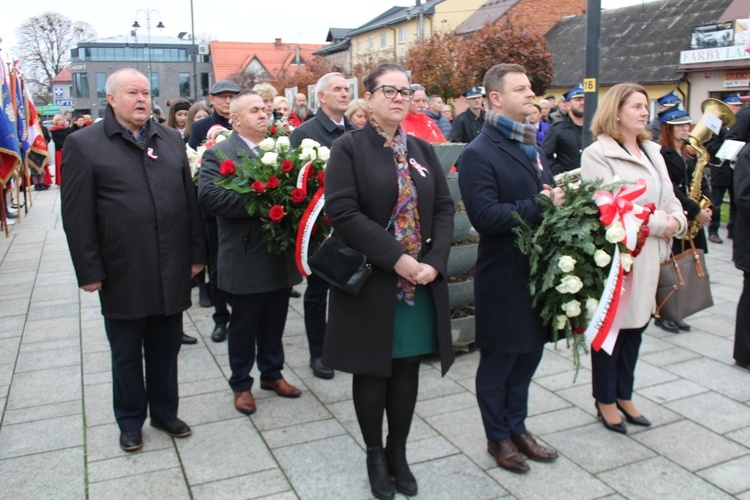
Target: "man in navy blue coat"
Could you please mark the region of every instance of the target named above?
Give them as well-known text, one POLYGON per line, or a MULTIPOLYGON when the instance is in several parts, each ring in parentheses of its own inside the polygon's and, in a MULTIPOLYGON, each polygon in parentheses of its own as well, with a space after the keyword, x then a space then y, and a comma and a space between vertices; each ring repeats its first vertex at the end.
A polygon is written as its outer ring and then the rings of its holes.
POLYGON ((518 223, 513 216, 514 211, 529 223, 539 222, 542 210, 539 197, 551 197, 557 205, 564 203, 564 191, 554 185, 554 178, 544 162, 544 155, 536 145, 535 128, 526 119, 533 111, 533 92, 524 68, 518 65, 500 64, 488 70, 484 80, 489 107, 481 133, 463 151, 459 167, 459 184, 468 215, 474 227, 480 234, 479 251, 475 274, 476 343, 481 352, 476 381, 477 397, 488 441, 488 451, 500 466, 513 472, 522 473, 530 469, 523 455, 533 460, 547 462, 557 459, 557 452, 538 443, 525 427, 530 382, 542 356, 544 345, 549 337, 549 329, 542 324, 539 310, 532 307, 527 285, 529 278, 529 259, 515 246, 515 236, 511 231, 518 223))

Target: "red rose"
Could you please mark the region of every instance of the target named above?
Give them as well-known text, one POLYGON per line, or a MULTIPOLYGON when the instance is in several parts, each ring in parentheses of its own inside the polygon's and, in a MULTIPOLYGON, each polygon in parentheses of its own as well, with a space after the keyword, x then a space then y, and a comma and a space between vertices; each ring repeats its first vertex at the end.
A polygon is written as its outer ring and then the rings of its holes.
POLYGON ((232 175, 236 173, 236 167, 234 161, 230 159, 227 159, 222 162, 220 166, 220 175, 227 176, 232 175))
POLYGON ((275 135, 277 132, 277 128, 274 126, 273 125, 270 129, 270 133, 271 135, 275 135))
POLYGON ((311 231, 311 235, 315 235, 318 231, 319 227, 317 224, 314 224, 311 231))
POLYGON ((266 183, 266 186, 270 189, 275 189, 277 188, 279 183, 279 179, 277 177, 273 176, 269 177, 266 183))
POLYGON ((284 159, 281 166, 281 170, 283 173, 287 173, 287 174, 291 172, 294 166, 293 162, 287 159, 284 159))
POLYGON ((296 188, 292 191, 291 195, 291 199, 293 203, 299 203, 303 201, 305 197, 305 194, 303 190, 298 188, 296 188))
POLYGON ((284 208, 280 205, 273 205, 269 210, 268 216, 271 221, 277 223, 281 221, 284 216, 284 208))
POLYGON ((254 181, 251 186, 255 192, 259 194, 263 193, 266 189, 265 185, 262 182, 258 181, 254 181))
POLYGON ((324 186, 325 171, 320 171, 317 175, 317 182, 319 186, 324 186))

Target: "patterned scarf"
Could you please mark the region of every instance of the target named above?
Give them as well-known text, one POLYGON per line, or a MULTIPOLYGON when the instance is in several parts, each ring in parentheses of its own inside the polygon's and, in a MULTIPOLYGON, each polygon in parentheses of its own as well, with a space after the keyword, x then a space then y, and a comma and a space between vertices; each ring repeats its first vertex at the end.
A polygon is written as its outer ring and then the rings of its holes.
MULTIPOLYGON (((403 245, 407 253, 416 259, 420 253, 422 244, 421 233, 417 203, 417 192, 409 172, 406 145, 406 135, 400 126, 394 137, 388 136, 371 116, 370 123, 378 134, 385 139, 384 147, 389 147, 393 152, 397 175, 399 195, 391 218, 393 222, 395 238, 403 245)), ((397 284, 396 300, 401 300, 410 306, 414 306, 415 285, 404 278, 400 278, 397 284)))
POLYGON ((518 123, 492 110, 487 110, 485 118, 485 121, 498 129, 502 135, 508 139, 516 141, 523 152, 532 162, 536 163, 536 130, 534 126, 528 123, 518 123))
POLYGON ((132 130, 118 122, 117 122, 124 135, 128 136, 131 139, 137 144, 140 149, 145 150, 149 137, 149 131, 150 129, 149 124, 150 120, 147 120, 141 128, 139 134, 139 138, 136 140, 135 135, 132 130))

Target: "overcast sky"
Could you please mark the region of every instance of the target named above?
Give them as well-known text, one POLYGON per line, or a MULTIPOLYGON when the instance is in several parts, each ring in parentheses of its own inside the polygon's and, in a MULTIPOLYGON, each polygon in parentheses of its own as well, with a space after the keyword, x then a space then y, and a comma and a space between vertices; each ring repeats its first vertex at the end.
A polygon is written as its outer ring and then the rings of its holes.
MULTIPOLYGON (((227 2, 212 0, 193 0, 196 38, 201 39, 203 34, 222 41, 273 42, 277 36, 290 43, 324 43, 329 28, 356 28, 395 5, 411 6, 415 4, 415 0, 358 0, 347 2, 340 0, 294 0, 227 2)), ((135 11, 149 9, 158 11, 151 14, 152 36, 160 32, 154 28, 160 19, 166 27, 160 34, 167 36, 175 36, 182 31, 190 32, 190 0, 137 0, 129 4, 104 0, 35 0, 29 3, 15 2, 13 8, 4 8, 0 19, 1 54, 6 61, 16 43, 15 30, 25 20, 49 11, 61 13, 73 21, 85 21, 93 26, 99 38, 128 34, 136 17, 145 34, 146 20, 145 12, 135 11)), ((603 9, 643 3, 644 0, 601 0, 603 9)))

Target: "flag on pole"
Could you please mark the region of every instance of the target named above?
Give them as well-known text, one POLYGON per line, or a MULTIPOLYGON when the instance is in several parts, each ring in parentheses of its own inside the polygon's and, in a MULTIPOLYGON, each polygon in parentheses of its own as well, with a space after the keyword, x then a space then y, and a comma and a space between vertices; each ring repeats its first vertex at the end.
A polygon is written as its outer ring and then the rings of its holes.
POLYGON ((14 172, 20 168, 22 162, 18 141, 15 111, 11 97, 10 86, 10 79, 5 64, 0 57, 0 75, 2 78, 2 103, 3 111, 0 115, 0 184, 5 187, 13 175, 14 172))
POLYGON ((22 78, 21 82, 25 105, 28 115, 28 142, 29 146, 25 158, 25 166, 37 174, 43 174, 48 163, 49 159, 49 154, 46 141, 41 130, 41 124, 26 82, 22 78))
POLYGON ((13 66, 10 76, 10 88, 11 96, 16 115, 17 135, 21 159, 22 161, 20 168, 21 172, 26 172, 26 159, 29 149, 28 132, 28 122, 24 96, 16 60, 13 66))

